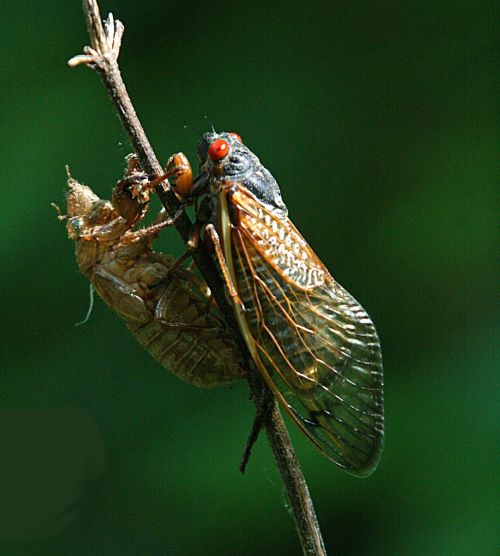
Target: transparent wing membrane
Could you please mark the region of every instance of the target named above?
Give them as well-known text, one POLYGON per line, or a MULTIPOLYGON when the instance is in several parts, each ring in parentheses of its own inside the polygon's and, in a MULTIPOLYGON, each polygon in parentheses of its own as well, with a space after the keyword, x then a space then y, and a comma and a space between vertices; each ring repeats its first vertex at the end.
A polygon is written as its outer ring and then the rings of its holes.
POLYGON ((371 319, 359 303, 334 280, 289 220, 279 213, 263 205, 250 193, 243 188, 237 188, 229 197, 230 209, 235 216, 231 236, 235 281, 246 310, 244 314, 247 325, 246 337, 253 345, 259 369, 291 417, 313 442, 333 461, 354 475, 369 475, 375 468, 379 460, 383 439, 383 382, 380 343, 371 319))

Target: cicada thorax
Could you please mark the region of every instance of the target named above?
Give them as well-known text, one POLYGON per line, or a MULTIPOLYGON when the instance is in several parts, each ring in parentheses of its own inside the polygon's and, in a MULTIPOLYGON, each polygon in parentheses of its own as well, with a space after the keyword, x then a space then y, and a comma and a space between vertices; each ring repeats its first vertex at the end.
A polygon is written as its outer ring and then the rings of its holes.
POLYGON ((134 336, 161 364, 178 377, 196 386, 210 387, 228 384, 245 376, 239 358, 239 352, 226 327, 219 309, 207 300, 203 281, 194 274, 182 269, 171 270, 176 260, 171 256, 153 251, 151 245, 157 234, 154 228, 151 236, 143 233, 145 229, 135 231, 131 229, 136 222, 139 211, 129 210, 133 198, 121 189, 121 214, 130 213, 131 221, 120 215, 112 203, 102 200, 87 187, 70 178, 68 184, 67 203, 68 207, 67 226, 69 238, 76 240, 76 257, 80 268, 103 300, 124 320, 134 336))
POLYGON ((228 134, 209 133, 201 143, 202 172, 208 173, 211 193, 215 199, 218 230, 222 243, 225 261, 236 292, 234 308, 244 338, 257 366, 268 384, 291 417, 313 442, 333 461, 353 474, 361 476, 370 474, 376 466, 381 452, 383 437, 382 367, 379 341, 373 324, 365 311, 333 278, 289 219, 275 180, 250 150, 228 134))

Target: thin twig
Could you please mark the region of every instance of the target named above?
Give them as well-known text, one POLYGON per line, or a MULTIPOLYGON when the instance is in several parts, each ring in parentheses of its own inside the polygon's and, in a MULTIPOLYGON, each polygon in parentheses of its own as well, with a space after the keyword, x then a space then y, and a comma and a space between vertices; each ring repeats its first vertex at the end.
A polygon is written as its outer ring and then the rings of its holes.
MULTIPOLYGON (((83 9, 87 19, 87 25, 92 47, 85 47, 83 55, 76 56, 67 63, 72 67, 81 64, 87 65, 98 73, 111 97, 134 149, 144 170, 155 175, 161 175, 163 171, 147 138, 131 102, 120 73, 118 59, 124 28, 122 23, 109 14, 104 27, 96 0, 83 0, 83 9)), ((267 412, 264 420, 268 439, 284 484, 293 513, 299 538, 305 555, 312 556, 321 556, 326 554, 318 523, 307 486, 276 401, 273 401, 271 410, 267 412)), ((225 296, 222 284, 216 267, 210 255, 201 242, 199 249, 193 252, 193 259, 207 283, 238 342, 248 371, 248 380, 252 398, 257 407, 257 413, 262 412, 262 391, 266 388, 252 361, 240 332, 232 310, 225 296)), ((179 207, 179 202, 166 179, 156 190, 168 214, 173 217, 179 207)), ((183 240, 187 242, 191 229, 191 222, 184 212, 175 220, 175 225, 183 240)))

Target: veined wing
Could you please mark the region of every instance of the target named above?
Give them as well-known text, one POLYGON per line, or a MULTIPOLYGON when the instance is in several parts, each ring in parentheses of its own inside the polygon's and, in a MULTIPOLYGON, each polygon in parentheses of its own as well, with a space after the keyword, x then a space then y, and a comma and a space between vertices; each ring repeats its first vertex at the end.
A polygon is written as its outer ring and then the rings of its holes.
POLYGON ((256 363, 267 382, 291 417, 317 447, 337 464, 355 475, 366 476, 373 472, 379 460, 383 441, 383 381, 380 343, 371 319, 359 303, 334 280, 288 218, 263 205, 246 188, 235 186, 222 193, 221 200, 226 196, 231 216, 230 251, 226 248, 229 266, 246 310, 238 315, 243 334, 256 363))

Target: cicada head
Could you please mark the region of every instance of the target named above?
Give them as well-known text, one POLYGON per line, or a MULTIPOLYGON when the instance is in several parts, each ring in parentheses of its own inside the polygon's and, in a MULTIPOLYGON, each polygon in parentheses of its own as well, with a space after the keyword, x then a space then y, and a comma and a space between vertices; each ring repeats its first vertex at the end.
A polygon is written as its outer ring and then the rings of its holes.
POLYGON ((67 211, 69 217, 78 217, 88 215, 92 210, 94 203, 100 200, 100 199, 89 187, 79 183, 74 179, 70 177, 67 182, 68 190, 66 193, 67 211))
POLYGON ((207 173, 209 177, 210 187, 213 192, 231 184, 237 183, 249 190, 262 203, 274 209, 278 209, 286 217, 287 209, 283 202, 277 182, 268 170, 263 166, 258 158, 242 141, 240 136, 235 133, 229 132, 218 133, 214 131, 203 135, 198 144, 197 150, 200 161, 200 173, 207 173))
POLYGON ((118 216, 110 202, 102 200, 91 190, 91 188, 80 183, 70 177, 67 184, 68 188, 66 195, 68 220, 67 221, 67 230, 69 238, 76 240, 87 234, 90 227, 106 224, 118 216))

